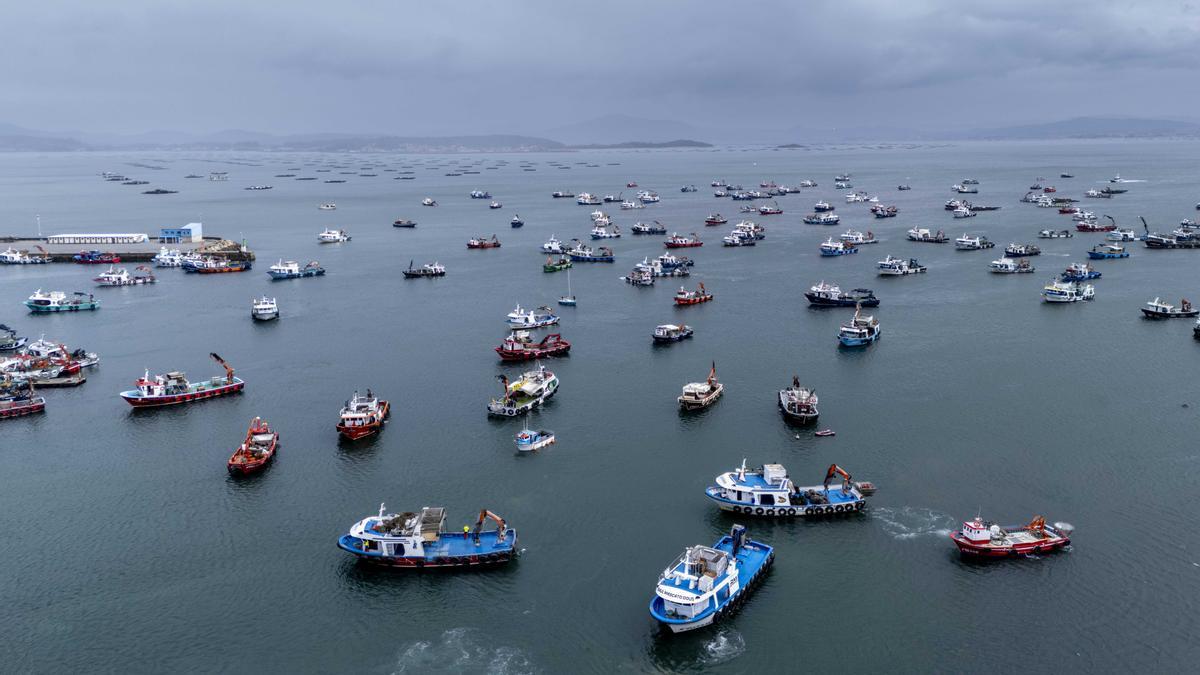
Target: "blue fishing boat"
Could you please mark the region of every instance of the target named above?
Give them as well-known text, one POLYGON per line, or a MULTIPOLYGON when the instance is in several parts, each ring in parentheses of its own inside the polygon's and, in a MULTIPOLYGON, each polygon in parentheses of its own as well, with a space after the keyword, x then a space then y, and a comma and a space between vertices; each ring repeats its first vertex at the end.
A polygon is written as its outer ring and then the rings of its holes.
POLYGON ((1130 254, 1121 246, 1113 244, 1101 244, 1093 247, 1087 254, 1090 259, 1111 259, 1128 258, 1130 254))
POLYGON ((615 256, 610 248, 601 246, 597 250, 593 251, 590 247, 582 244, 569 250, 568 253, 572 262, 615 262, 615 256))
POLYGON ((831 256, 840 256, 858 253, 858 248, 852 244, 843 241, 830 238, 824 243, 820 244, 820 255, 828 257, 831 256))
POLYGON ((1082 263, 1072 263, 1060 276, 1061 280, 1066 281, 1084 281, 1101 277, 1101 273, 1095 270, 1090 264, 1082 263))
POLYGON ((861 315, 861 306, 858 306, 851 322, 840 327, 838 339, 842 346, 851 347, 865 346, 877 340, 880 334, 880 327, 878 321, 869 315, 861 315))
POLYGON ((321 267, 317 261, 312 261, 302 267, 295 261, 286 261, 280 260, 277 264, 271 265, 268 272, 269 276, 274 280, 301 278, 320 276, 325 275, 325 270, 321 267))
POLYGON ((445 527, 445 509, 427 507, 416 513, 386 514, 382 503, 378 515, 366 518, 353 525, 348 533, 339 538, 337 546, 364 561, 397 568, 454 568, 490 566, 510 562, 517 553, 517 532, 508 526, 502 518, 487 510, 481 510, 473 531, 465 526, 462 532, 446 532, 445 527), (483 532, 481 527, 488 518, 497 524, 497 530, 483 532))
POLYGON ((676 633, 689 631, 711 625, 737 607, 762 580, 775 559, 772 546, 748 539, 746 529, 740 525, 734 525, 729 535, 723 536, 713 547, 695 546, 689 548, 660 575, 654 598, 649 605, 651 616, 662 625, 676 633))
POLYGON ((773 517, 820 516, 848 514, 860 511, 865 507, 866 498, 877 490, 871 482, 854 482, 846 471, 836 464, 830 465, 822 485, 798 486, 790 479, 785 468, 779 464, 766 464, 756 469, 748 470, 744 459, 741 468, 718 475, 714 484, 706 489, 706 495, 723 510, 750 515, 773 517), (830 484, 836 475, 843 477, 841 487, 830 489, 830 484))

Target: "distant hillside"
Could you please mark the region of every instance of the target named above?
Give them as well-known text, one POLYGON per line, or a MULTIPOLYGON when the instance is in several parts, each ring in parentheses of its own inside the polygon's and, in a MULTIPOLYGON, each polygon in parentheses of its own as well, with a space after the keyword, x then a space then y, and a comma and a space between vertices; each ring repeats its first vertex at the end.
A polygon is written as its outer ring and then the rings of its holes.
POLYGON ((965 137, 973 139, 1040 139, 1063 138, 1118 138, 1185 137, 1200 136, 1200 124, 1189 122, 1155 119, 1081 117, 1049 123, 976 130, 968 132, 965 137))
POLYGON ((0 151, 7 152, 55 152, 88 150, 88 146, 72 138, 61 138, 53 137, 0 134, 0 151))
POLYGON ((569 146, 576 149, 653 149, 676 148, 710 148, 714 146, 706 142, 684 139, 661 142, 632 141, 612 144, 590 144, 569 146))
POLYGON ((646 142, 666 142, 676 139, 703 137, 704 135, 691 125, 677 121, 648 119, 616 114, 612 114, 552 129, 546 134, 572 145, 618 144, 633 139, 642 139, 646 142))

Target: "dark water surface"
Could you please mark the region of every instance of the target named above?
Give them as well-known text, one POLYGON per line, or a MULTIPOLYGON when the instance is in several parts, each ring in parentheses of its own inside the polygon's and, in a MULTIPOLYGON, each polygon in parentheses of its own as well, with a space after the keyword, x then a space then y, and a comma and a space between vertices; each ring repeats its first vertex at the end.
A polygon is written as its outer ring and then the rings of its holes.
POLYGON ((203 277, 164 269, 156 286, 97 290, 104 308, 81 315, 28 316, 20 303, 36 289, 85 290, 98 268, 67 265, 0 269, 0 322, 102 354, 83 388, 49 391, 46 415, 0 422, 0 585, 6 605, 0 623, 5 671, 570 672, 873 670, 1191 670, 1196 659, 1200 590, 1196 360, 1191 321, 1142 321, 1137 309, 1152 297, 1200 299, 1199 252, 1132 250, 1130 260, 1097 261, 1096 302, 1047 307, 1038 296, 1045 281, 1103 239, 1099 234, 1038 242, 1038 229, 1073 227, 1066 216, 1017 202, 1037 175, 1076 198, 1116 173, 1143 180, 1113 200, 1084 200, 1084 206, 1139 230, 1138 214, 1167 232, 1200 200, 1196 142, 1061 143, 463 156, 349 156, 218 153, 0 155, 0 234, 33 234, 36 213, 45 231, 150 231, 202 219, 207 233, 246 239, 259 256, 252 273, 203 277), (543 274, 538 246, 550 236, 586 238, 591 208, 549 198, 553 189, 632 195, 627 180, 661 192, 662 203, 637 212, 604 207, 623 228, 652 218, 705 239, 689 287, 702 280, 717 297, 713 303, 677 310, 670 281, 639 290, 617 280, 638 260, 662 252, 661 236, 615 240, 617 264, 577 264, 570 277, 580 306, 560 310, 571 357, 546 361, 562 380, 561 392, 529 423, 557 431, 560 443, 533 456, 516 456, 511 438, 522 422, 489 420, 483 409, 501 374, 521 371, 494 358, 512 305, 550 304, 567 289, 565 273, 543 274), (676 637, 660 635, 646 611, 658 574, 687 545, 712 542, 736 521, 708 504, 702 488, 742 460, 782 462, 799 482, 818 483, 832 461, 881 487, 865 516, 829 521, 747 521, 752 535, 777 547, 777 566, 741 612, 714 629, 676 637), (487 506, 517 527, 526 554, 505 569, 479 574, 417 574, 366 569, 335 547, 336 538, 384 501, 395 511, 445 505, 455 530, 487 506), (946 534, 975 513, 1006 522, 1024 522, 1036 513, 1075 525, 1075 547, 1064 554, 983 565, 961 561, 946 534), (244 395, 173 409, 134 412, 117 396, 147 369, 216 375, 208 351, 223 355, 248 382, 244 395), (785 215, 751 218, 768 229, 756 248, 720 248, 727 227, 703 228, 704 215, 718 209, 736 223, 738 203, 713 198, 707 182, 716 177, 747 186, 814 178, 821 187, 778 199, 785 215), (884 338, 864 352, 838 351, 834 336, 848 311, 808 309, 801 292, 820 280, 876 289, 884 338), (986 270, 1000 250, 969 252, 903 240, 914 225, 1042 245, 1036 275, 996 276, 986 270), (393 403, 393 419, 380 437, 354 444, 339 443, 334 427, 341 402, 367 386, 393 403), (282 431, 282 451, 264 475, 230 480, 223 464, 257 414, 282 431), (786 427, 774 401, 794 373, 820 393, 824 439, 786 427), (728 389, 719 404, 697 415, 680 416, 674 400, 683 384, 703 378, 712 359, 728 389), (845 204, 830 179, 839 171, 901 210, 898 218, 874 221, 863 204, 845 204), (951 184, 967 176, 982 181, 972 201, 1004 207, 963 222, 941 209, 951 184), (884 241, 845 258, 820 259, 817 244, 850 228, 873 230, 884 241), (270 283, 265 268, 280 257, 324 264, 325 278, 270 283), (878 278, 874 263, 888 254, 921 259, 930 272, 913 278, 878 278), (696 327, 695 339, 664 348, 651 345, 653 326, 677 320, 696 327), (278 297, 283 318, 266 326, 249 320, 249 301, 264 292, 278 297), (96 177, 107 169, 182 192, 158 197, 96 177), (404 281, 399 272, 412 259, 446 264, 444 279, 404 281), (836 203, 839 227, 800 224, 819 197, 836 203), (314 237, 325 225, 348 229, 352 243, 321 247, 314 237), (466 238, 496 233, 504 243, 499 250, 467 251, 466 238), (505 207, 493 212, 467 192, 488 189, 505 207), (228 183, 183 179, 183 175, 228 170, 228 183), (386 168, 415 171, 416 181, 398 181, 386 168), (401 216, 418 220, 415 231, 390 227, 401 216), (480 175, 443 176, 471 162, 480 175), (271 177, 280 172, 319 177, 316 182, 271 177), (513 212, 528 224, 510 231, 513 212))

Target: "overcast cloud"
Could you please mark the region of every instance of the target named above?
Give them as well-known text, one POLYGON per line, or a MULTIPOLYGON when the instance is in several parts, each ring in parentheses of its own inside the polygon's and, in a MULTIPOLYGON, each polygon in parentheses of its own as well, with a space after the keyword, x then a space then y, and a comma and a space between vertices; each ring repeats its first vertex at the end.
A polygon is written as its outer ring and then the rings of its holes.
POLYGON ((776 129, 795 127, 878 126, 929 129, 1017 124, 1081 116, 1135 116, 1192 120, 1200 118, 1200 9, 1190 2, 860 0, 736 2, 505 2, 307 1, 275 2, 122 0, 118 2, 9 3, 0 26, 0 120, 33 128, 133 132, 156 129, 203 131, 237 128, 276 132, 348 131, 403 134, 516 133, 544 134, 555 127, 611 113, 689 122, 701 127, 776 129))

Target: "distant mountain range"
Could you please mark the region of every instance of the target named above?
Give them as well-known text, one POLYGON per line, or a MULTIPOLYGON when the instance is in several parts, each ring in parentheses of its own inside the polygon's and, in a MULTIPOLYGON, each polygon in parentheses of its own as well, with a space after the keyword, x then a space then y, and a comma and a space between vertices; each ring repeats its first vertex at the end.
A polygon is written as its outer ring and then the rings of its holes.
POLYGON ((282 135, 234 129, 204 134, 159 130, 130 135, 76 131, 52 132, 0 123, 0 151, 29 151, 50 152, 104 150, 175 149, 194 150, 249 150, 351 152, 530 152, 601 148, 710 148, 710 143, 688 139, 707 138, 724 143, 787 145, 818 143, 849 143, 899 141, 1060 139, 1079 138, 1200 138, 1200 123, 1161 119, 1082 117, 1048 123, 958 131, 928 131, 891 127, 867 127, 828 129, 798 127, 782 130, 756 130, 702 129, 683 122, 640 118, 624 115, 609 115, 553 129, 546 135, 561 139, 521 135, 476 135, 421 137, 380 134, 323 133, 282 135))

